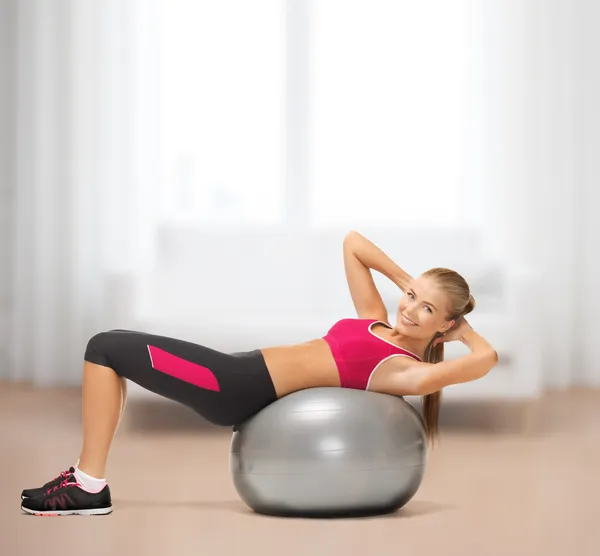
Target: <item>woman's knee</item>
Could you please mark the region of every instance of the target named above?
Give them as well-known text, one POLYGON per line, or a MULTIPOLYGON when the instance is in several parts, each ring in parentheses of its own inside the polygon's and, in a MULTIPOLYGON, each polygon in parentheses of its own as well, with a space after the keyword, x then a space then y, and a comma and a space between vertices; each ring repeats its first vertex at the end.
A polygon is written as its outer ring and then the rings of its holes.
POLYGON ((84 359, 89 362, 100 365, 110 367, 110 359, 109 355, 111 346, 114 342, 114 331, 104 331, 96 334, 90 338, 87 344, 85 352, 84 359))

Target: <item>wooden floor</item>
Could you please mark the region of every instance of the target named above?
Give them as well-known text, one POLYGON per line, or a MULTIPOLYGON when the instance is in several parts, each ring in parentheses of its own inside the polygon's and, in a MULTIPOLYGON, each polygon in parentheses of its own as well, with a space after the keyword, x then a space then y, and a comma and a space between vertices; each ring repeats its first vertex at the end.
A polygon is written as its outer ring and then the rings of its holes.
MULTIPOLYGON (((20 513, 20 490, 37 486, 77 460, 80 438, 80 398, 77 390, 43 390, 0 384, 0 554, 8 556, 37 555, 178 555, 306 555, 485 556, 489 555, 600 556, 600 392, 583 390, 548 395, 535 411, 513 420, 492 415, 496 408, 486 407, 447 408, 444 415, 443 442, 430 456, 426 475, 420 491, 404 509, 387 517, 326 520, 271 518, 252 513, 237 497, 229 476, 228 455, 230 431, 200 424, 192 413, 169 404, 138 406, 133 402, 128 409, 129 418, 120 429, 112 452, 108 474, 116 511, 105 517, 38 518, 20 513)), ((522 410, 507 410, 512 417, 522 410)))

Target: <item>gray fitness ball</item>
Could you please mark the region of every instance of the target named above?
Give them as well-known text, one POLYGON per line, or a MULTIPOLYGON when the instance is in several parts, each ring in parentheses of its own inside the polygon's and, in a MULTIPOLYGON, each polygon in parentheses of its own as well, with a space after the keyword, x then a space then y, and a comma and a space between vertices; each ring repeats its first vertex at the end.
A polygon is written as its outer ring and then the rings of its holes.
POLYGON ((427 449, 424 423, 416 409, 401 397, 360 390, 327 387, 302 390, 280 398, 234 429, 230 450, 230 468, 236 490, 246 504, 258 513, 282 516, 319 516, 372 515, 393 512, 405 505, 414 496, 421 483, 426 465, 427 449))

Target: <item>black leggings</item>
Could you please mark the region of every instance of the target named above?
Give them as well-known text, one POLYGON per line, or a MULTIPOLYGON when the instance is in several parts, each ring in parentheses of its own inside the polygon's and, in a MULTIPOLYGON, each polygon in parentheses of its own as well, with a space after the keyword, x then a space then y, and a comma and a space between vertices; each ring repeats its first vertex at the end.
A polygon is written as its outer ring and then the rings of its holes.
POLYGON ((198 413, 207 420, 217 425, 232 426, 239 424, 277 399, 276 391, 260 350, 231 354, 226 354, 201 345, 173 338, 126 330, 112 330, 97 334, 89 340, 84 357, 86 361, 111 368, 119 375, 157 394, 185 405, 198 413))

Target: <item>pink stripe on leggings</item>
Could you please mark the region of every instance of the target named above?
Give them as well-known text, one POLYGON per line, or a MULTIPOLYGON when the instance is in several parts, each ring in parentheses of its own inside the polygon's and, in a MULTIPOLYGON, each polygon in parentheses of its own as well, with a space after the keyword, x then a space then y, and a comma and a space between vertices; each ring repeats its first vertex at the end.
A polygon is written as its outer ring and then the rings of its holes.
POLYGON ((154 346, 148 345, 148 348, 153 368, 180 380, 208 390, 220 391, 219 385, 215 376, 210 369, 183 359, 154 346))

